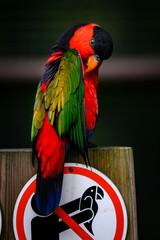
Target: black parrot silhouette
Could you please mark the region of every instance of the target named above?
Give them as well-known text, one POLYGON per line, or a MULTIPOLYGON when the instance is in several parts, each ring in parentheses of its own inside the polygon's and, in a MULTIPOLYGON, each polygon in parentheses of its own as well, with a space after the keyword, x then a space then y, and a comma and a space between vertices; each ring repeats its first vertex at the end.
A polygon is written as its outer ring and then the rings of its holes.
POLYGON ((91 219, 85 223, 84 224, 85 226, 92 235, 94 235, 93 232, 92 227, 92 223, 95 216, 98 210, 98 205, 96 200, 101 200, 104 196, 103 190, 100 187, 96 186, 92 186, 86 190, 82 196, 81 200, 80 201, 80 211, 85 210, 88 208, 89 209, 93 211, 93 215, 92 219, 91 219))
MULTIPOLYGON (((72 218, 77 224, 81 224, 83 223, 87 230, 93 235, 94 235, 92 228, 92 224, 95 217, 98 211, 98 207, 97 200, 101 200, 104 196, 104 192, 103 191, 100 187, 96 186, 91 186, 93 187, 89 187, 83 194, 82 197, 76 199, 63 205, 61 205, 61 207, 67 214, 71 214, 72 212, 72 218)), ((70 228, 69 227, 65 222, 61 221, 59 221, 59 217, 54 213, 53 214, 46 216, 48 217, 43 217, 39 215, 33 218, 31 222, 32 234, 32 240, 36 240, 49 239, 53 232, 53 225, 55 230, 54 233, 54 238, 55 240, 59 240, 59 233, 65 231, 70 228)), ((33 196, 31 201, 32 207, 35 213, 39 213, 38 209, 36 207, 35 200, 35 196, 33 196)))

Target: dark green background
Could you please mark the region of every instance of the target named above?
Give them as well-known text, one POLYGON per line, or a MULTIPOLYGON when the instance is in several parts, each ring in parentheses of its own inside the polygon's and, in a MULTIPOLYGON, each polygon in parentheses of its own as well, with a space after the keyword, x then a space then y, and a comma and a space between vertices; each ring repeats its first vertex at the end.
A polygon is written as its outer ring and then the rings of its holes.
MULTIPOLYGON (((105 1, 101 0, 83 1, 24 1, 7 0, 0 3, 0 58, 5 60, 5 58, 30 57, 47 57, 50 47, 54 44, 57 37, 70 25, 76 22, 96 22, 109 31, 112 35, 114 43, 114 52, 112 58, 119 56, 136 57, 142 56, 147 58, 151 56, 156 57, 160 57, 160 26, 159 1, 129 1, 125 0, 105 1)), ((137 196, 138 220, 138 225, 139 239, 156 239, 159 234, 159 190, 160 186, 159 169, 160 153, 159 155, 160 131, 159 127, 160 119, 160 87, 158 78, 143 79, 139 78, 135 79, 132 76, 125 79, 100 79, 98 95, 99 99, 99 117, 96 130, 92 139, 98 146, 129 146, 133 147, 134 154, 137 196)), ((22 79, 22 81, 15 79, 9 81, 0 77, 0 148, 26 148, 31 147, 30 136, 30 132, 32 117, 32 112, 36 90, 39 79, 28 80, 22 79)))

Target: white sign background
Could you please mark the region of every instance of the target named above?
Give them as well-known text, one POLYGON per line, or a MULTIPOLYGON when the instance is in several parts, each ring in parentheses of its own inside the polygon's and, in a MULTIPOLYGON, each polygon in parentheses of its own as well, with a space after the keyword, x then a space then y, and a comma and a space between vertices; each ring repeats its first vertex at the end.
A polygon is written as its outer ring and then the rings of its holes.
MULTIPOLYGON (((76 199, 82 197, 83 193, 90 187, 94 186, 99 187, 103 190, 104 194, 103 198, 96 201, 98 205, 98 211, 93 221, 92 227, 94 235, 93 235, 85 228, 84 223, 80 223, 80 227, 84 229, 93 239, 97 240, 101 239, 102 240, 110 240, 115 239, 115 235, 117 228, 117 216, 115 208, 115 204, 112 200, 106 189, 103 189, 101 185, 96 181, 96 177, 92 179, 85 175, 81 174, 82 170, 87 170, 86 172, 90 173, 94 176, 99 176, 105 181, 107 185, 108 183, 112 189, 112 190, 119 200, 122 208, 124 225, 123 229, 122 238, 120 238, 124 240, 126 236, 127 230, 127 214, 125 205, 121 195, 117 188, 110 179, 99 171, 93 168, 87 168, 85 165, 72 163, 66 163, 65 165, 66 173, 68 172, 69 174, 64 174, 63 183, 62 194, 60 204, 60 206, 76 199), (80 170, 79 174, 75 174, 74 171, 76 168, 80 170), (73 172, 69 172, 71 168, 73 169, 73 172)), ((24 226, 24 230, 27 240, 31 240, 31 230, 30 225, 31 221, 37 214, 32 210, 31 205, 31 199, 34 192, 33 192, 28 201, 25 208, 23 220, 24 226)), ((17 216, 17 209, 23 195, 25 191, 36 178, 36 175, 30 179, 24 187, 20 193, 15 206, 13 220, 13 226, 16 240, 22 240, 18 235, 16 226, 17 216)), ((69 229, 59 234, 59 240, 77 240, 82 239, 71 229, 69 229)), ((74 215, 75 213, 70 215, 70 216, 74 215)))

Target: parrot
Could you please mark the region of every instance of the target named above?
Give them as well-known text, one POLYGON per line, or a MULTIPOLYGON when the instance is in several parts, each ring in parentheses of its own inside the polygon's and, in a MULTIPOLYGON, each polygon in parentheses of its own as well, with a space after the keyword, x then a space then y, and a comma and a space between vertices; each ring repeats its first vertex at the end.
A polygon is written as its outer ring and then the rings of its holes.
POLYGON ((102 28, 98 24, 92 23, 77 23, 68 28, 61 34, 56 43, 51 49, 49 57, 46 62, 44 73, 38 85, 33 110, 33 117, 31 129, 32 153, 32 161, 38 161, 36 184, 35 197, 36 207, 41 215, 48 215, 56 210, 60 202, 63 177, 64 162, 67 156, 69 150, 72 146, 79 151, 87 165, 89 164, 88 151, 88 145, 90 138, 94 131, 96 125, 98 113, 98 101, 97 97, 98 83, 98 71, 102 61, 107 59, 111 56, 113 48, 113 42, 110 33, 102 28))

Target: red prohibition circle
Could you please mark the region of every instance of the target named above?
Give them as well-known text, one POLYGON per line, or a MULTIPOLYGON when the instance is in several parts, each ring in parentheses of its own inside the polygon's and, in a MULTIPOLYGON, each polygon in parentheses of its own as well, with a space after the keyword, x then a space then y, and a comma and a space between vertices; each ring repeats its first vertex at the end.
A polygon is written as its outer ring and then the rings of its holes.
MULTIPOLYGON (((116 230, 114 238, 114 240, 118 240, 122 239, 124 228, 124 216, 122 206, 117 194, 110 184, 104 179, 96 173, 92 171, 85 168, 80 167, 66 166, 64 168, 64 174, 74 174, 81 175, 87 177, 91 179, 101 186, 106 192, 109 196, 114 206, 116 215, 116 230), (72 168, 73 170, 71 173, 68 168, 72 168)), ((24 229, 23 221, 25 209, 28 201, 32 194, 35 193, 36 185, 36 180, 35 178, 24 192, 17 208, 16 218, 16 222, 17 234, 19 239, 27 240, 26 237, 24 229)))

